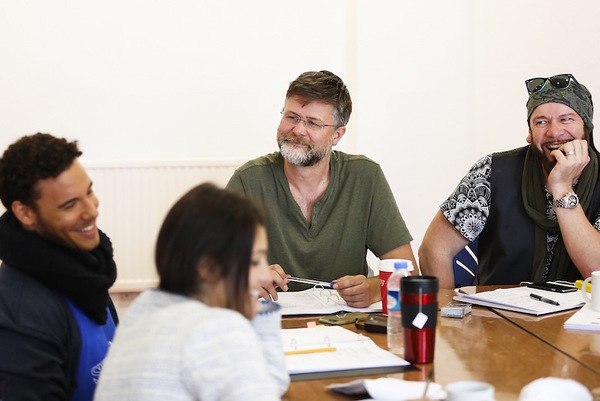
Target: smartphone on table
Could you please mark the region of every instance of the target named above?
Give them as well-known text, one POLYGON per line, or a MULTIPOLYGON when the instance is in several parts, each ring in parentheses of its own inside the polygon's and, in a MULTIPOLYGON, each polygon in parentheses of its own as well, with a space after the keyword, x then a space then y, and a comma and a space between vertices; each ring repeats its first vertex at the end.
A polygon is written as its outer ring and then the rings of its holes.
POLYGON ((577 288, 573 286, 564 285, 551 282, 540 282, 534 283, 527 284, 527 287, 558 293, 566 293, 573 292, 577 291, 577 288))

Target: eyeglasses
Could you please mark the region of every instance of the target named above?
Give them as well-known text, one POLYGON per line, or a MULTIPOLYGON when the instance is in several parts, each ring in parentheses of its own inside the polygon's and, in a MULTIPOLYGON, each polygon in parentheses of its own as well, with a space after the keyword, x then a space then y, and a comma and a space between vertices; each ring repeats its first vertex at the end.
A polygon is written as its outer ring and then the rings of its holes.
POLYGON ((290 125, 297 125, 301 120, 304 124, 305 128, 311 131, 315 131, 315 132, 320 130, 324 127, 332 127, 336 125, 330 124, 324 124, 321 120, 309 118, 305 119, 301 118, 294 114, 288 113, 284 113, 283 111, 279 113, 282 114, 282 121, 290 125))
POLYGON ((570 84, 573 78, 572 74, 561 74, 546 78, 534 78, 526 80, 525 83, 529 94, 535 93, 540 91, 546 86, 546 82, 550 82, 553 87, 557 89, 562 89, 567 88, 570 84))

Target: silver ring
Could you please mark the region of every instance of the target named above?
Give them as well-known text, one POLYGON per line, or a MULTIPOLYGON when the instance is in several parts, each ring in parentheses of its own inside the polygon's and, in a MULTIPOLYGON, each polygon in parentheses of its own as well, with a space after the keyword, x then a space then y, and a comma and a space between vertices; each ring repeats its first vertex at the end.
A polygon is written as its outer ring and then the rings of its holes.
POLYGON ((571 150, 570 152, 569 150, 566 154, 566 156, 574 155, 575 153, 575 151, 571 150))

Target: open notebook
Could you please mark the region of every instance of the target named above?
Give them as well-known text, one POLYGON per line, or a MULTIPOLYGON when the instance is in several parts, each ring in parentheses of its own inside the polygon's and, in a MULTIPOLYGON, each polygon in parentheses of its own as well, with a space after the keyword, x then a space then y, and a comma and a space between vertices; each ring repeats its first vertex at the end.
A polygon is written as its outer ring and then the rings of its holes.
POLYGON ((526 287, 513 287, 515 288, 500 289, 472 294, 461 294, 454 297, 455 300, 500 309, 535 315, 541 315, 573 309, 580 307, 584 304, 580 291, 565 293, 558 293, 526 287), (532 298, 530 294, 535 294, 555 301, 560 305, 554 305, 532 298))
POLYGON ((331 314, 339 312, 382 312, 382 306, 381 301, 373 304, 366 308, 357 308, 349 307, 343 299, 338 295, 336 290, 316 287, 307 290, 295 292, 279 292, 277 302, 281 307, 282 316, 299 315, 314 315, 331 314))
POLYGON ((292 381, 342 377, 372 374, 380 374, 405 371, 415 369, 410 363, 392 353, 377 346, 370 338, 339 326, 318 326, 307 328, 283 329, 282 334, 284 349, 286 353, 286 366, 292 381))

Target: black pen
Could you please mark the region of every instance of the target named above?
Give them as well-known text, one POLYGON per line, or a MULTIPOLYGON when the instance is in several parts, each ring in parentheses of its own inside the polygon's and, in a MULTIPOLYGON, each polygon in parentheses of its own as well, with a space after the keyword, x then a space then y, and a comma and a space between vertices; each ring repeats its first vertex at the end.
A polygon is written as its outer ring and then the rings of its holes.
POLYGON ((549 299, 533 293, 532 294, 531 292, 530 297, 540 301, 543 302, 557 306, 559 306, 561 305, 557 302, 551 299, 549 299))

